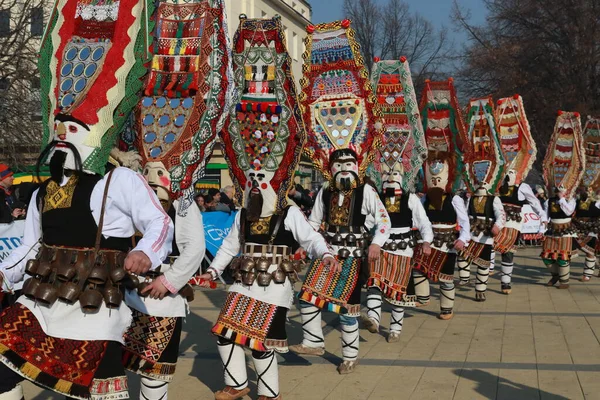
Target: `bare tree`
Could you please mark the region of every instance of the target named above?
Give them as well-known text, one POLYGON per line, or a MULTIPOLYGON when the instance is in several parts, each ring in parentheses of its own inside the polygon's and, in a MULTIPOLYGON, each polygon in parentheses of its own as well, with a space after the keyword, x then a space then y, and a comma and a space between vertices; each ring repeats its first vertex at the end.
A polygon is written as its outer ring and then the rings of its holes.
MULTIPOLYGON (((557 110, 579 111, 582 116, 600 113, 600 0, 484 0, 489 14, 485 26, 476 26, 470 23, 469 13, 461 9, 455 0, 453 13, 455 21, 469 36, 470 40, 461 57, 462 65, 458 75, 458 80, 462 90, 473 96, 491 94, 498 98, 518 93, 522 95, 534 137, 540 149, 545 149, 551 135, 557 110)), ((537 160, 544 158, 542 153, 537 160)))
POLYGON ((408 3, 404 0, 390 0, 381 5, 373 0, 345 0, 344 7, 347 16, 353 21, 353 25, 357 32, 357 37, 369 67, 371 68, 374 56, 378 56, 383 59, 398 59, 402 56, 406 56, 410 63, 414 79, 417 86, 428 78, 434 78, 441 73, 445 60, 447 60, 449 43, 446 28, 436 30, 432 23, 418 14, 411 12, 408 3))
POLYGON ((0 159, 14 167, 30 165, 38 154, 41 141, 40 102, 39 84, 40 79, 37 67, 37 56, 44 25, 44 0, 0 0, 0 159))

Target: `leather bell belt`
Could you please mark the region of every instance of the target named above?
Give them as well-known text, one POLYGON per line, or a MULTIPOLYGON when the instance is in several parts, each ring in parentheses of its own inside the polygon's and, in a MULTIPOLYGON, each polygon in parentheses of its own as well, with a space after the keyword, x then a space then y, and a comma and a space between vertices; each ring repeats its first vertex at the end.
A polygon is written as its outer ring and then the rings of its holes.
POLYGON ((520 206, 515 205, 511 204, 503 204, 504 207, 507 221, 511 221, 522 222, 522 218, 521 213, 522 207, 520 206))
MULTIPOLYGON (((138 284, 136 288, 140 297, 144 298, 148 296, 149 292, 143 293, 143 290, 156 279, 158 279, 162 274, 160 265, 157 269, 148 272, 142 276, 138 277, 138 281, 140 277, 145 280, 138 284)), ((184 297, 189 302, 193 301, 195 297, 195 293, 193 287, 187 283, 183 288, 179 290, 178 294, 184 297)), ((177 258, 170 258, 169 258, 171 265, 175 260, 177 258)))
POLYGON ((54 247, 43 244, 37 258, 29 260, 26 265, 26 273, 31 276, 25 283, 23 287, 23 293, 26 297, 46 306, 50 307, 58 300, 68 304, 73 304, 79 300, 83 313, 94 313, 100 308, 103 301, 108 308, 118 308, 123 300, 123 294, 124 288, 135 288, 140 283, 136 277, 127 273, 123 268, 126 256, 125 252, 114 250, 100 250, 96 253, 94 249, 82 248, 54 247))
POLYGON ((294 284, 298 279, 298 272, 302 271, 303 263, 300 261, 284 259, 279 262, 276 270, 272 272, 268 272, 272 264, 271 256, 253 257, 245 256, 234 258, 230 266, 233 272, 233 276, 235 280, 249 286, 253 285, 255 281, 260 287, 268 287, 272 282, 276 284, 284 284, 287 277, 294 284))
POLYGON ((550 222, 548 232, 547 230, 546 235, 550 236, 559 235, 567 235, 575 233, 571 222, 561 223, 556 223, 550 222))
POLYGON ((472 233, 474 237, 479 236, 482 232, 486 236, 491 236, 491 230, 494 224, 494 221, 488 218, 482 219, 484 218, 474 218, 470 215, 471 229, 472 233))
POLYGON ((384 245, 382 249, 389 251, 405 250, 408 248, 414 248, 417 244, 417 240, 414 231, 409 231, 409 232, 398 234, 391 234, 388 240, 384 245))
POLYGON ((433 228, 434 239, 432 244, 436 247, 441 248, 445 244, 448 248, 452 248, 459 235, 454 226, 446 228, 433 228))

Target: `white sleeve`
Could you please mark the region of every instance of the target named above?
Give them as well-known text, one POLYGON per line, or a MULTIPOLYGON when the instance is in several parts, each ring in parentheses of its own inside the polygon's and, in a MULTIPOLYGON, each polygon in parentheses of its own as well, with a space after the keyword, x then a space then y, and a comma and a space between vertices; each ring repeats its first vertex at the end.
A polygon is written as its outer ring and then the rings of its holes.
POLYGON ((27 212, 23 238, 20 246, 13 250, 8 257, 4 259, 0 265, 0 272, 4 277, 4 286, 12 290, 13 286, 24 279, 25 275, 25 267, 28 260, 34 258, 39 251, 42 237, 42 233, 40 227, 40 215, 37 206, 37 197, 40 190, 36 190, 31 199, 27 212))
POLYGON ((216 276, 220 276, 229 265, 234 257, 238 255, 240 251, 240 220, 242 212, 240 210, 236 216, 230 231, 223 241, 208 270, 212 270, 216 276))
POLYGON ((503 205, 499 197, 495 196, 493 202, 493 209, 496 221, 495 220, 495 225, 500 229, 504 228, 504 227, 506 223, 506 217, 503 205))
POLYGON ((466 244, 471 240, 470 225, 470 221, 468 216, 468 212, 463 199, 459 195, 454 195, 452 200, 452 204, 454 208, 457 215, 457 222, 460 228, 459 240, 466 244))
POLYGON ((576 206, 576 200, 573 198, 567 201, 566 198, 560 198, 558 202, 562 210, 566 215, 570 216, 575 212, 576 206))
POLYGON ((152 269, 157 269, 172 251, 172 243, 174 227, 171 218, 167 215, 155 193, 148 185, 145 179, 139 173, 134 173, 129 175, 131 177, 127 191, 129 199, 129 210, 125 209, 132 219, 135 226, 141 232, 143 236, 132 251, 142 251, 149 257, 152 263, 152 269))
POLYGON ((308 254, 313 258, 321 258, 327 254, 331 255, 331 250, 327 244, 323 236, 313 229, 300 209, 296 207, 290 207, 288 211, 287 216, 284 222, 285 229, 291 232, 295 239, 301 247, 305 249, 308 254))
POLYGON ((550 220, 549 211, 549 200, 545 200, 544 205, 544 210, 546 217, 547 215, 548 221, 550 220))
POLYGON ((413 226, 418 229, 424 242, 431 243, 433 242, 433 237, 434 237, 431 223, 427 216, 426 212, 418 196, 411 193, 409 196, 409 200, 408 205, 412 212, 413 226))
POLYGON ((518 194, 523 196, 524 200, 526 200, 536 214, 539 215, 542 222, 546 222, 548 220, 545 212, 539 200, 535 195, 531 187, 527 184, 524 183, 519 186, 519 192, 518 194))
POLYGON ((389 238, 391 229, 391 223, 389 215, 376 190, 370 185, 366 184, 364 190, 364 199, 362 209, 363 214, 369 216, 369 215, 374 217, 375 227, 374 237, 372 243, 382 247, 389 238))
POLYGON ((323 203, 323 192, 325 188, 321 188, 315 198, 314 204, 308 221, 314 230, 318 231, 320 228, 323 221, 323 216, 324 212, 323 210, 325 206, 323 203))
POLYGON ((177 293, 189 280, 200 267, 205 254, 205 239, 201 213, 196 205, 194 203, 188 208, 185 216, 176 215, 175 232, 175 238, 178 249, 180 253, 169 270, 165 272, 161 279, 164 285, 168 288, 171 293, 177 293))

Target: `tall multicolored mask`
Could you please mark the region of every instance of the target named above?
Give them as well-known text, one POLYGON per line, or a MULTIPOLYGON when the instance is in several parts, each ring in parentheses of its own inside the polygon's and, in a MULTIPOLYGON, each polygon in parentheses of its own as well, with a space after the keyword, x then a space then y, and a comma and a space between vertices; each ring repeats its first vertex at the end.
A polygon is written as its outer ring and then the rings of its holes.
POLYGON ((569 198, 573 196, 582 179, 585 169, 585 151, 580 118, 580 114, 576 112, 567 112, 559 111, 553 134, 550 140, 544 160, 543 165, 543 174, 546 185, 562 192, 569 198))
POLYGON ((425 180, 423 189, 426 193, 431 189, 441 190, 445 193, 453 193, 462 187, 464 170, 463 155, 462 149, 466 140, 465 126, 452 79, 436 82, 426 81, 421 101, 421 112, 425 134, 425 139, 428 153, 424 169, 425 180))
POLYGON ((83 170, 89 173, 104 174, 110 151, 119 133, 136 103, 141 86, 141 79, 145 73, 144 57, 139 56, 146 53, 145 26, 148 11, 144 8, 146 3, 136 0, 123 0, 98 3, 84 0, 58 0, 55 4, 41 48, 39 62, 42 90, 43 147, 56 140, 50 157, 59 152, 66 153, 65 169, 77 169, 76 157, 72 149, 63 143, 71 143, 81 159, 83 170))
POLYGON ((529 123, 526 116, 521 96, 515 95, 511 97, 499 99, 495 115, 501 147, 506 161, 505 170, 506 181, 509 186, 519 185, 523 182, 532 168, 537 156, 537 148, 534 140, 531 134, 529 123))
POLYGON ((503 178, 505 162, 498 136, 494 114, 492 97, 487 97, 470 101, 467 117, 468 123, 467 141, 465 146, 466 152, 466 175, 465 173, 468 188, 472 192, 483 189, 489 194, 495 194, 499 184, 503 178))
POLYGON ((284 32, 280 17, 269 19, 248 19, 242 14, 239 27, 234 38, 234 52, 233 57, 235 82, 238 89, 234 99, 235 105, 231 111, 227 127, 222 132, 225 155, 231 171, 239 202, 248 210, 248 217, 254 219, 282 212, 288 205, 287 193, 293 183, 293 179, 306 137, 299 110, 291 68, 291 59, 286 49, 284 32))
POLYGON ((426 157, 427 152, 423 127, 408 63, 404 56, 398 61, 393 60, 383 61, 376 57, 372 72, 371 79, 384 120, 385 135, 384 144, 379 150, 376 160, 383 173, 402 171, 403 175, 400 185, 406 191, 414 190, 415 181, 426 157), (394 167, 399 163, 400 167, 394 167))
POLYGON ((307 26, 308 37, 306 44, 304 75, 301 81, 302 91, 300 98, 304 122, 308 131, 308 140, 305 152, 312 160, 313 164, 332 185, 336 184, 331 173, 329 157, 337 150, 350 149, 356 154, 358 165, 358 184, 362 184, 367 168, 375 160, 377 149, 381 146, 383 133, 379 119, 380 115, 360 50, 349 20, 307 26))
POLYGON ((595 118, 591 116, 588 116, 583 132, 584 145, 585 149, 585 157, 586 161, 584 174, 580 185, 587 188, 592 188, 596 193, 600 188, 600 118, 595 118))
POLYGON ((201 0, 196 2, 176 4, 170 1, 159 1, 152 18, 154 28, 152 35, 152 60, 144 86, 144 92, 135 114, 134 130, 136 134, 135 145, 147 170, 149 165, 161 172, 160 182, 149 182, 168 190, 172 198, 180 198, 181 212, 194 202, 194 183, 204 175, 206 164, 216 141, 218 131, 222 128, 231 96, 231 82, 228 76, 231 58, 225 22, 226 18, 222 0, 201 0), (168 174, 169 180, 168 186, 163 182, 168 174))

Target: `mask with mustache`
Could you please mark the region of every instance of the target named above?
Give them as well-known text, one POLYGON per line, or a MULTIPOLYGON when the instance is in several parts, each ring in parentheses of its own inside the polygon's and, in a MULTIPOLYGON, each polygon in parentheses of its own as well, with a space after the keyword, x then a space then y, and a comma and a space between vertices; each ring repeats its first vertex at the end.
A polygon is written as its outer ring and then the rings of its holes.
POLYGON ((506 176, 501 187, 500 186, 499 192, 501 195, 505 195, 508 194, 509 190, 509 183, 510 179, 509 176, 506 176))
POLYGON ((339 171, 334 176, 334 180, 336 184, 336 188, 339 190, 349 190, 357 188, 359 178, 357 174, 353 171, 339 171), (350 173, 351 177, 342 177, 341 174, 345 172, 350 173))
POLYGON ((76 146, 69 142, 55 141, 49 143, 39 156, 36 163, 36 173, 39 180, 40 178, 40 174, 41 166, 46 163, 49 156, 51 157, 50 159, 49 166, 52 180, 59 184, 61 183, 65 173, 65 164, 68 154, 59 148, 58 150, 56 145, 66 146, 70 151, 74 161, 74 165, 75 169, 70 169, 77 174, 81 174, 83 170, 81 156, 76 146))
POLYGON ((247 220, 251 222, 255 222, 259 220, 261 216, 263 205, 264 200, 262 194, 260 190, 250 191, 247 207, 246 206, 247 214, 247 220))

